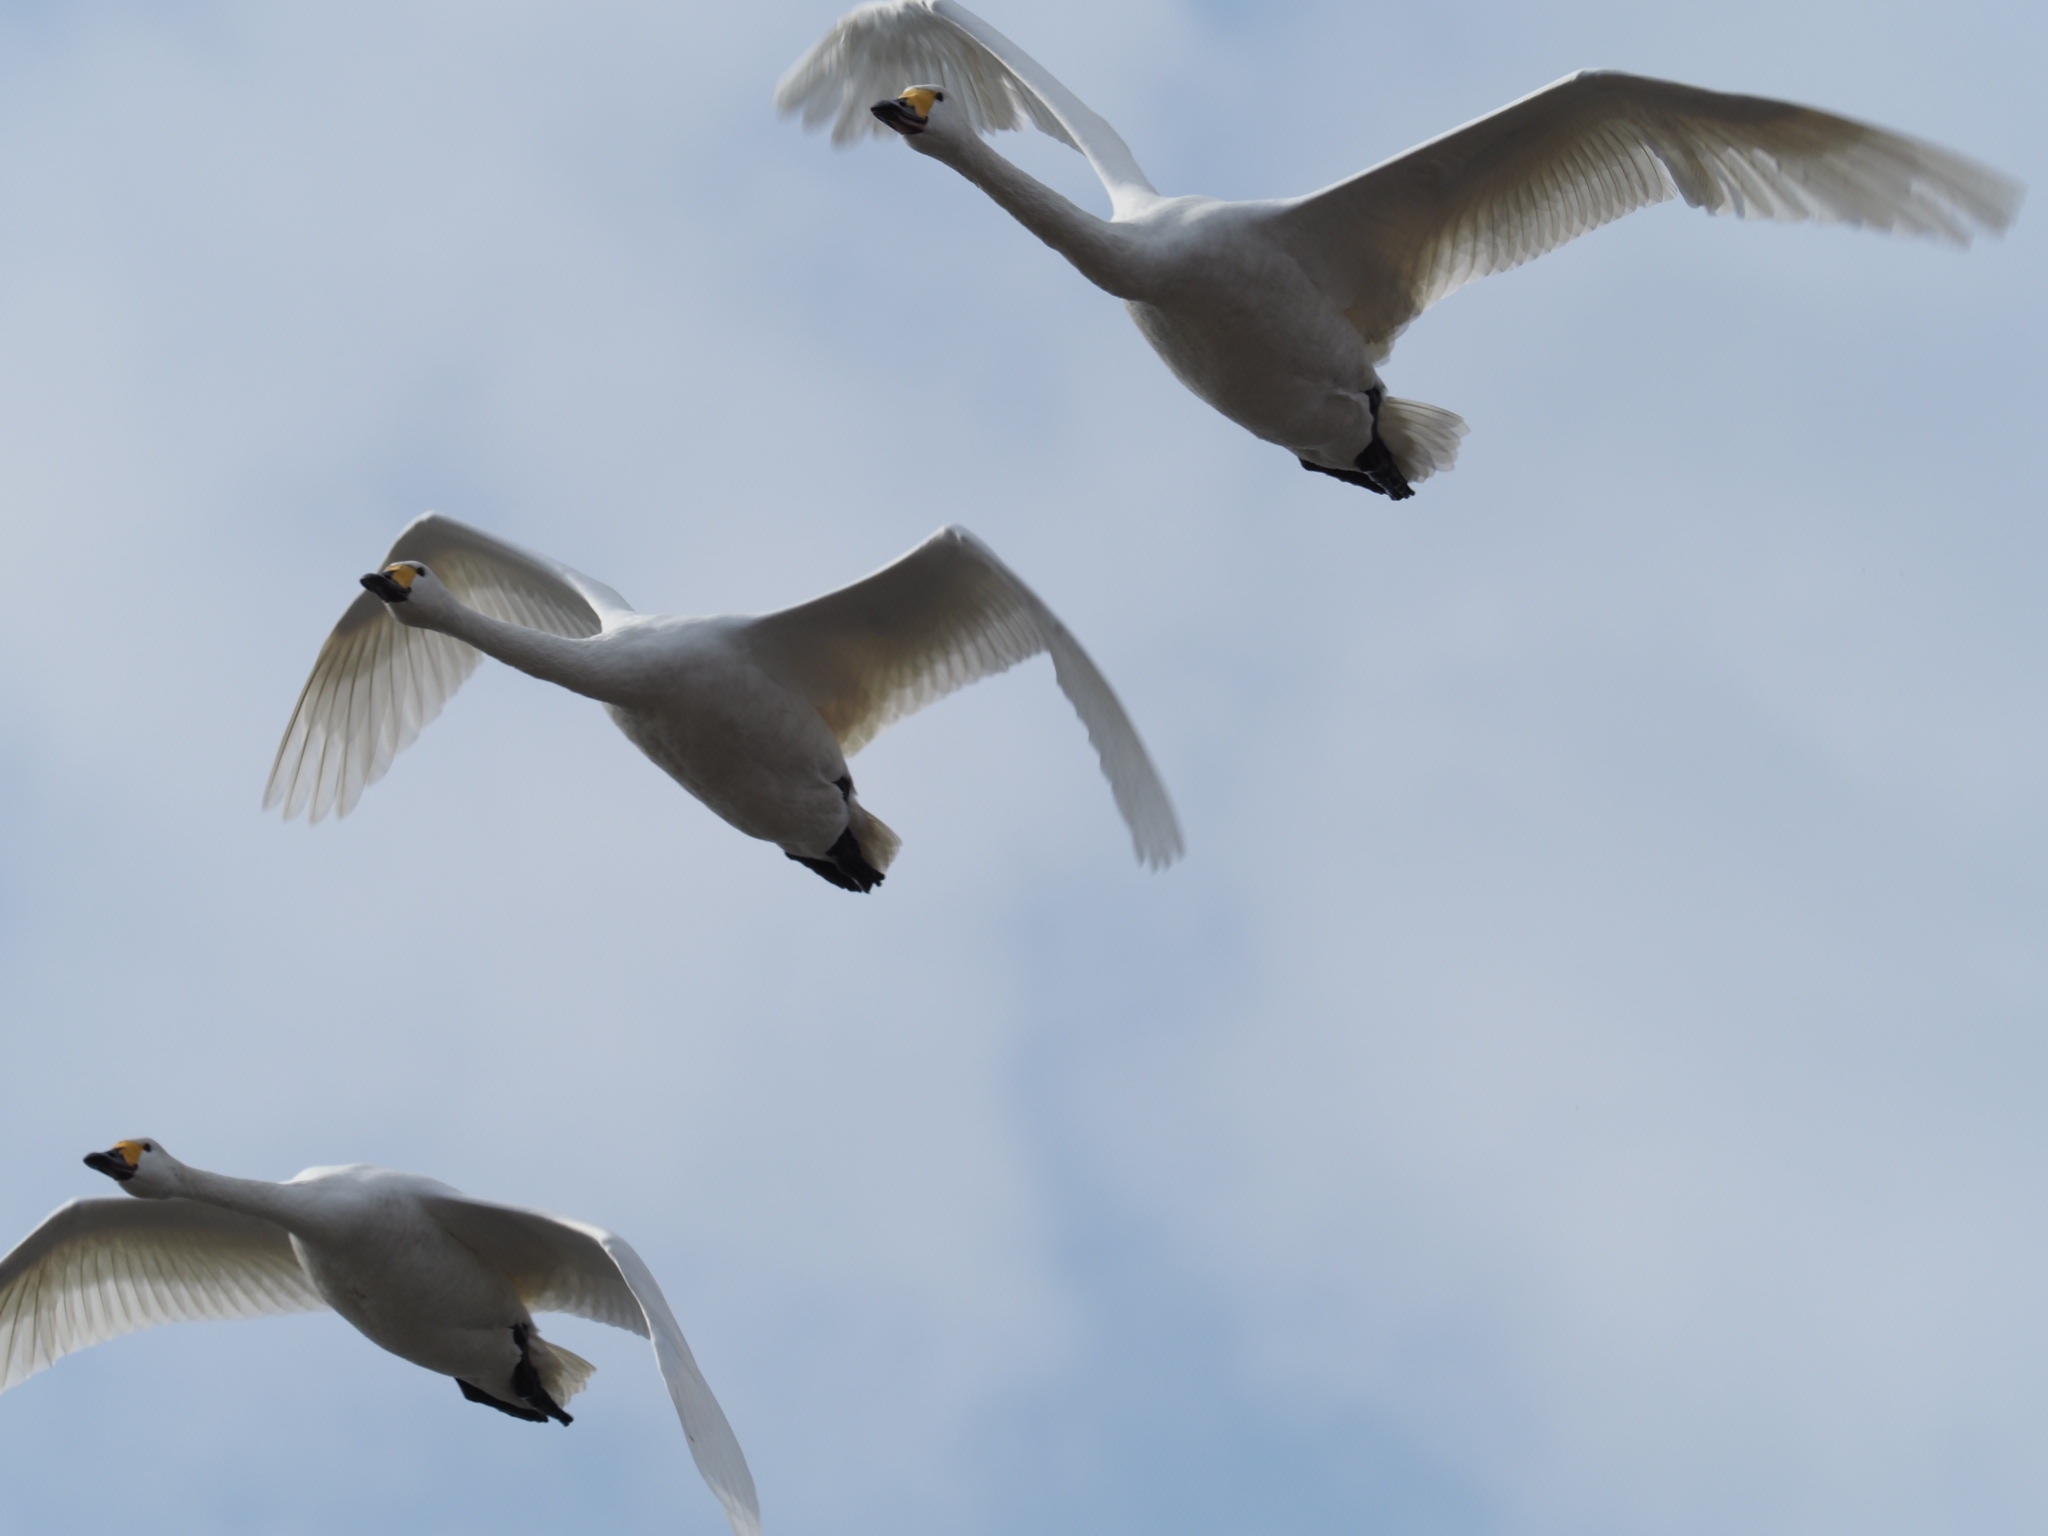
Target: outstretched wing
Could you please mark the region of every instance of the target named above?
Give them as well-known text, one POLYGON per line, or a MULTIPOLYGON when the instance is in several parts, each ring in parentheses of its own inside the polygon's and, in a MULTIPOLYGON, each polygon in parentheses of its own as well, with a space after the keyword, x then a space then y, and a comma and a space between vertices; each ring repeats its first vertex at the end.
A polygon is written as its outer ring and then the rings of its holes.
POLYGON ((913 551, 862 581, 802 605, 753 620, 741 634, 765 670, 814 703, 851 755, 889 724, 966 685, 1006 669, 1041 652, 1050 652, 1059 685, 1082 719, 1143 863, 1161 868, 1181 855, 1183 843, 1171 801, 1133 725, 1107 682, 1062 622, 990 549, 962 527, 943 528, 913 551))
POLYGON ((1384 347, 1413 318, 1468 281, 1512 268, 1634 210, 1676 197, 1712 213, 1790 221, 1836 222, 1966 244, 1978 231, 2002 232, 2017 211, 2022 188, 1999 173, 1946 149, 1805 107, 1609 71, 1580 72, 1326 190, 1274 206, 1273 225, 1370 344, 1384 347))
POLYGON ((0 1262, 0 1392, 12 1387, 70 1353, 138 1329, 175 1322, 261 1316, 323 1309, 325 1305, 306 1275, 283 1228, 259 1219, 182 1199, 146 1200, 125 1198, 72 1201, 56 1211, 0 1262))
MULTIPOLYGON (((330 812, 344 816, 441 709, 476 667, 481 655, 464 641, 397 623, 381 600, 367 592, 356 597, 324 644, 280 745, 266 789, 265 810, 282 803, 287 820, 306 810, 314 823, 330 812)), ((631 611, 615 591, 560 564, 435 512, 416 518, 398 537, 383 561, 420 560, 465 604, 500 620, 568 637, 583 638, 600 632, 607 614, 631 611)))
POLYGON ((1016 44, 954 0, 883 0, 851 11, 786 74, 774 98, 782 114, 799 114, 807 128, 831 123, 833 142, 846 145, 866 136, 889 136, 868 109, 914 85, 938 86, 977 134, 1034 126, 1085 155, 1121 210, 1126 199, 1157 196, 1126 144, 1110 126, 1016 44))
POLYGON ((596 1225, 545 1213, 450 1195, 429 1194, 422 1197, 435 1218, 482 1259, 510 1276, 530 1311, 563 1311, 649 1337, 697 1467, 724 1507, 737 1536, 761 1536, 758 1498, 743 1452, 649 1269, 625 1240, 596 1225))

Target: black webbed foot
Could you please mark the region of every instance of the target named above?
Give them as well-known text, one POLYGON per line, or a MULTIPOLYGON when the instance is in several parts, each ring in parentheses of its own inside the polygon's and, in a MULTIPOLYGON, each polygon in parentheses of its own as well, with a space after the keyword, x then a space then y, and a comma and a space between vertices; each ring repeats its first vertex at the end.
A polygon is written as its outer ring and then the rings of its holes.
MULTIPOLYGON (((825 858, 815 859, 792 853, 786 855, 839 888, 864 894, 883 882, 884 874, 870 863, 862 852, 849 827, 829 849, 825 858)), ((844 793, 851 793, 848 780, 844 793)))
POLYGON ((1298 458, 1304 469, 1330 476, 1397 501, 1411 498, 1415 492, 1379 434, 1379 417, 1385 394, 1383 387, 1373 387, 1365 396, 1371 408, 1374 435, 1366 447, 1355 457, 1353 470, 1333 469, 1298 458))
POLYGON ((1297 459, 1302 468, 1338 479, 1397 501, 1412 498, 1414 491, 1383 443, 1376 439, 1356 457, 1356 470, 1339 470, 1316 464, 1304 459, 1297 459))
POLYGON ((469 1401, 488 1406, 508 1415, 526 1421, 543 1423, 548 1422, 548 1414, 524 1406, 508 1403, 484 1392, 467 1381, 457 1378, 457 1384, 463 1396, 469 1401))
POLYGON ((512 1387, 542 1421, 552 1418, 567 1426, 574 1421, 548 1393, 531 1358, 529 1341, 531 1336, 530 1324, 517 1324, 510 1330, 521 1355, 512 1373, 512 1387))

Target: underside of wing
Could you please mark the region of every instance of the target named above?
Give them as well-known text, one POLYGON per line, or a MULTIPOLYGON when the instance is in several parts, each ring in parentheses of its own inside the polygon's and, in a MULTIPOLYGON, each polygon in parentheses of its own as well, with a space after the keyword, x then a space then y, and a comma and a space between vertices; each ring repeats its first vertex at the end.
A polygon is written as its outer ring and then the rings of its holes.
POLYGON ((781 113, 799 115, 808 128, 830 124, 835 144, 891 133, 869 110, 913 85, 935 86, 945 92, 948 111, 957 111, 977 134, 1034 126, 1085 155, 1121 210, 1156 194, 1120 135, 1034 58, 956 0, 881 0, 848 13, 780 82, 774 99, 781 113))
POLYGON ((657 1362, 699 1472, 721 1502, 736 1536, 761 1536, 762 1526, 755 1484, 740 1444, 699 1366, 654 1276, 630 1245, 616 1234, 591 1229, 617 1266, 644 1311, 657 1362))
POLYGON ((1079 147, 1051 109, 1007 64, 945 15, 947 8, 926 0, 884 0, 852 10, 782 78, 774 99, 784 115, 799 115, 807 129, 831 124, 833 142, 847 145, 869 137, 890 137, 890 132, 868 109, 915 84, 940 86, 978 134, 1035 127, 1070 146, 1079 147))
POLYGON ((601 1243, 602 1229, 551 1214, 462 1197, 430 1195, 423 1197, 434 1218, 489 1265, 508 1275, 529 1310, 564 1312, 646 1336, 648 1329, 641 1307, 601 1243))
POLYGON ((71 1202, 58 1210, 0 1262, 0 1391, 5 1391, 69 1353, 126 1333, 161 1324, 291 1313, 325 1308, 280 1226, 188 1200, 139 1200, 123 1198, 71 1202))
POLYGON ((477 1255, 512 1278, 529 1310, 565 1312, 623 1328, 649 1339, 697 1467, 725 1509, 737 1536, 761 1536, 757 1492, 743 1453, 653 1275, 627 1242, 605 1229, 570 1218, 451 1195, 427 1195, 424 1200, 436 1219, 477 1255))
POLYGON ((966 530, 947 527, 893 563, 860 581, 807 603, 753 620, 746 639, 766 668, 812 701, 835 732, 846 754, 856 753, 888 725, 973 682, 1008 669, 1046 648, 1036 601, 966 530))
POLYGON ((1713 213, 1745 218, 1833 222, 1966 244, 1976 233, 2002 231, 2019 206, 2019 185, 1987 168, 1940 147, 1798 105, 1613 72, 1579 73, 1344 182, 1275 209, 1275 227, 1370 344, 1384 348, 1412 318, 1465 283, 1524 263, 1631 211, 1675 197, 1713 213))
MULTIPOLYGON (((323 646, 281 743, 264 796, 265 809, 281 804, 287 820, 305 810, 311 821, 350 812, 364 791, 439 712, 479 663, 479 652, 452 637, 399 624, 381 600, 365 592, 352 603, 323 646)), ((614 591, 566 567, 441 515, 430 512, 406 527, 383 562, 422 561, 464 603, 497 619, 579 639, 600 632, 606 614, 629 611, 614 591)))
POLYGON ((850 756, 888 725, 947 694, 1044 651, 1051 653, 1058 682, 1085 724, 1142 861, 1156 867, 1172 862, 1183 848, 1170 800, 1137 733, 1106 680, 1059 619, 991 550, 963 528, 949 526, 899 560, 860 582, 805 604, 754 620, 744 635, 764 668, 815 704, 850 756))

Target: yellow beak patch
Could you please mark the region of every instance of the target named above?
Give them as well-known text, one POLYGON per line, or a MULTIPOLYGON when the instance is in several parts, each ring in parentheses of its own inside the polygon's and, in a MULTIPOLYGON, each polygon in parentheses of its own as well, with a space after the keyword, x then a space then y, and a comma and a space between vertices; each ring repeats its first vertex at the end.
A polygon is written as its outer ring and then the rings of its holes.
POLYGON ((394 563, 386 568, 384 574, 408 590, 419 574, 418 568, 408 563, 394 563))
POLYGON ((905 91, 897 100, 912 109, 920 119, 928 119, 932 107, 938 98, 938 94, 929 88, 914 87, 905 91))
POLYGON ((131 1168, 138 1166, 144 1149, 140 1142, 132 1140, 125 1140, 116 1144, 113 1150, 119 1153, 131 1168))

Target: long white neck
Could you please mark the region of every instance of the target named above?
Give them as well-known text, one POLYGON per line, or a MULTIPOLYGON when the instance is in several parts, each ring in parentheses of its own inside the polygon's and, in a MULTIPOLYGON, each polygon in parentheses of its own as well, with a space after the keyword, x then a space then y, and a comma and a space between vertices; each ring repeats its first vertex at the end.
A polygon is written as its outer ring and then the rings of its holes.
POLYGON ((178 1192, 186 1198, 270 1221, 291 1230, 295 1225, 295 1218, 304 1215, 303 1203, 295 1199, 287 1186, 272 1182, 231 1177, 180 1164, 178 1171, 178 1192))
POLYGON ((1138 250, 1128 229, 1089 213, 1013 164, 971 132, 921 135, 910 140, 911 147, 947 164, 976 185, 1040 239, 1067 258, 1091 282, 1122 299, 1143 297, 1137 290, 1143 276, 1138 250))
POLYGON ((610 702, 613 691, 605 687, 607 675, 592 653, 589 641, 561 636, 496 619, 445 595, 408 615, 421 625, 468 643, 489 656, 530 675, 587 696, 610 702))

